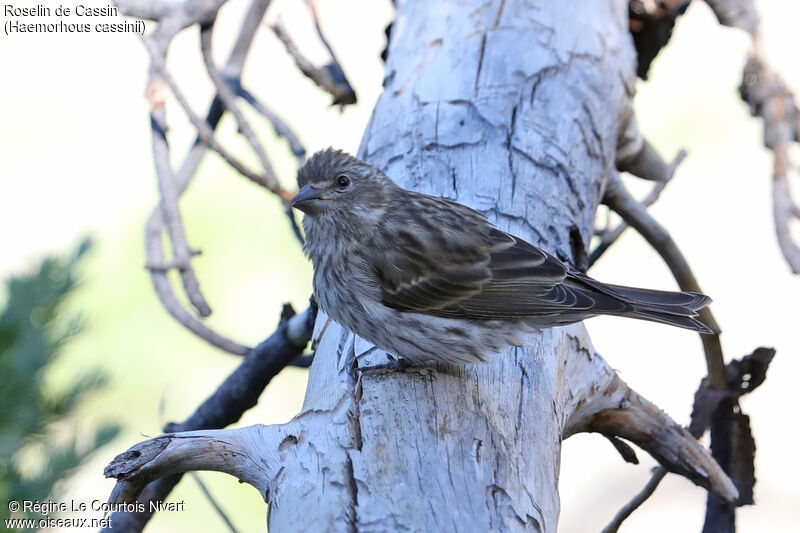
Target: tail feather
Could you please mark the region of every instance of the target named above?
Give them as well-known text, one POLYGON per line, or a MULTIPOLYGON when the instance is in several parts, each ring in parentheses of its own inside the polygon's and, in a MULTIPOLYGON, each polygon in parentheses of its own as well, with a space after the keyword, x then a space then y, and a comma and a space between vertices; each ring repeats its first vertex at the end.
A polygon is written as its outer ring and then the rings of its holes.
POLYGON ((680 315, 664 312, 637 309, 623 315, 627 317, 657 322, 675 326, 705 334, 713 334, 713 331, 704 324, 692 316, 680 315))
POLYGON ((696 311, 710 304, 712 300, 709 296, 694 292, 663 291, 620 286, 616 285, 605 285, 612 291, 624 297, 623 301, 627 300, 631 303, 641 306, 653 305, 660 308, 665 307, 676 307, 696 311))
POLYGON ((693 292, 663 291, 622 286, 602 283, 583 274, 573 274, 574 278, 594 292, 602 294, 626 305, 622 311, 618 307, 615 311, 607 304, 598 307, 606 307, 605 313, 658 322, 696 331, 705 334, 713 334, 712 330, 695 318, 700 310, 711 303, 711 298, 703 294, 693 292))

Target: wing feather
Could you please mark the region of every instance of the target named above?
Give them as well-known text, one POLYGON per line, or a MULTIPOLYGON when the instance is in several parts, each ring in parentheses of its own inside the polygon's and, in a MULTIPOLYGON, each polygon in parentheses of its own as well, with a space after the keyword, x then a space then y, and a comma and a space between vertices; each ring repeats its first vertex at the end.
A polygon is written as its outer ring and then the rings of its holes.
POLYGON ((509 319, 557 314, 566 310, 574 311, 589 310, 595 307, 597 295, 588 287, 569 282, 570 272, 562 262, 533 245, 495 228, 480 214, 464 206, 441 199, 419 195, 403 213, 404 218, 399 221, 396 214, 381 225, 381 235, 395 235, 390 246, 382 249, 375 263, 375 270, 381 285, 383 303, 395 309, 448 317, 480 320, 509 319), (423 220, 419 217, 456 208, 462 219, 456 225, 451 220, 423 220), (422 238, 432 228, 442 229, 444 238, 422 238), (455 243, 446 238, 451 227, 459 237, 455 243))

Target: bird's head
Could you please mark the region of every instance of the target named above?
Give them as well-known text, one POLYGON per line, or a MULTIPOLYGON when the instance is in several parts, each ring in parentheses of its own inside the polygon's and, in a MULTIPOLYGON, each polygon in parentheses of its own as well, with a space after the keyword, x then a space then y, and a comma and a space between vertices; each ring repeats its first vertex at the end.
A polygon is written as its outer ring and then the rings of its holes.
POLYGON ((291 205, 313 218, 317 218, 329 215, 346 215, 359 217, 384 211, 388 190, 396 186, 382 171, 368 164, 339 150, 328 148, 313 155, 299 171, 297 179, 300 190, 293 200, 291 205))

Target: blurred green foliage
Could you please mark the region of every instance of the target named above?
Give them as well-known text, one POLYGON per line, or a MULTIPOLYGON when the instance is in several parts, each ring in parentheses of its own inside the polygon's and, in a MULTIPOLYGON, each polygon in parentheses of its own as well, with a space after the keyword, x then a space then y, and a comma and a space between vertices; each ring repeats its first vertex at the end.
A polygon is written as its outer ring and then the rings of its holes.
MULTIPOLYGON (((43 500, 53 495, 57 482, 79 465, 95 450, 111 440, 119 432, 119 427, 109 424, 87 431, 78 425, 76 409, 86 396, 104 385, 106 376, 97 370, 90 370, 59 391, 47 382, 48 367, 62 355, 63 347, 81 331, 80 316, 64 316, 63 303, 77 285, 77 264, 91 244, 85 239, 69 257, 47 257, 31 273, 11 278, 7 283, 7 302, 0 314, 0 501, 19 500, 43 500)), ((8 511, 4 504, 0 516, 8 511)))

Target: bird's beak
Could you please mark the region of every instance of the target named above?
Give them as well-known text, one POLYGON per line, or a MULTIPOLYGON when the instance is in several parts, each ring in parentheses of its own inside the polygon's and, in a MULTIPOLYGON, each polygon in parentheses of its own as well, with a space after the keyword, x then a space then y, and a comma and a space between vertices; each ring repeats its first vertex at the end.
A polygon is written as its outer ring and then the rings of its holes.
POLYGON ((329 200, 329 198, 325 196, 324 191, 313 187, 312 185, 308 185, 301 189, 294 198, 291 206, 308 214, 314 214, 322 211, 329 200))

